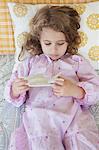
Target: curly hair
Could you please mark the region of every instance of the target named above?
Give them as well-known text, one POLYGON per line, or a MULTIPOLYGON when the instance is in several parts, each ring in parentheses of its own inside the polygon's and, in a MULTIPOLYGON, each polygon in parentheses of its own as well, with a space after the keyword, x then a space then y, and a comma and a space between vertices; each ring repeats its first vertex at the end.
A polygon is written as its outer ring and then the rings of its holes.
POLYGON ((56 31, 64 33, 66 40, 68 43, 68 45, 66 53, 68 53, 71 55, 77 54, 78 50, 78 45, 79 45, 81 41, 80 36, 78 33, 78 29, 80 28, 80 17, 76 10, 68 6, 53 6, 47 5, 38 10, 37 13, 35 15, 31 20, 29 25, 30 29, 30 31, 27 35, 26 40, 23 45, 22 48, 21 52, 19 56, 19 60, 22 55, 23 55, 25 50, 27 50, 30 54, 34 55, 38 55, 43 53, 40 42, 40 35, 43 27, 49 27, 56 31))

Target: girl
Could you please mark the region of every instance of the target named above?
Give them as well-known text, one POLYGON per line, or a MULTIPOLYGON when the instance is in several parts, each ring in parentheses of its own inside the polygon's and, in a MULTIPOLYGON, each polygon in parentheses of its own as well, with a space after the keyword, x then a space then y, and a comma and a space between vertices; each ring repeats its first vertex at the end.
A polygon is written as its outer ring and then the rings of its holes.
POLYGON ((93 117, 90 113, 88 109, 90 105, 94 105, 99 98, 99 78, 94 71, 90 64, 81 56, 77 54, 77 48, 80 42, 80 38, 78 33, 80 17, 76 11, 68 6, 45 6, 39 10, 33 18, 30 23, 30 32, 27 36, 27 39, 22 48, 22 52, 20 54, 19 59, 21 59, 26 50, 30 53, 29 57, 21 61, 21 62, 16 70, 12 75, 6 87, 5 94, 7 100, 15 106, 20 107, 25 101, 25 111, 23 114, 23 118, 21 126, 13 133, 10 144, 9 150, 99 150, 99 136, 97 128, 93 117), (48 77, 49 79, 58 73, 62 73, 58 76, 57 76, 52 86, 35 87, 30 87, 24 77, 26 77, 38 74, 42 74, 48 77))

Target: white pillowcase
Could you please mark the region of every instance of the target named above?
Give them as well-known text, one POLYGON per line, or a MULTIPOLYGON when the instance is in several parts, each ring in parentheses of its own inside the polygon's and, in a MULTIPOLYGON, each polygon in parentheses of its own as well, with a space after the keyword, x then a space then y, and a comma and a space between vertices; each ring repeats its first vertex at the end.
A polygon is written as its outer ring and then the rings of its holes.
MULTIPOLYGON (((81 54, 89 60, 95 69, 99 69, 98 67, 99 53, 99 2, 91 2, 93 3, 77 4, 64 4, 75 8, 77 10, 81 17, 81 21, 80 23, 81 27, 79 31, 82 40, 81 44, 79 48, 79 53, 81 54)), ((35 15, 36 11, 45 5, 47 4, 36 4, 38 5, 27 4, 13 3, 9 2, 8 5, 11 16, 13 22, 14 30, 14 35, 16 51, 15 58, 16 62, 18 62, 18 56, 20 52, 21 48, 21 46, 25 38, 25 35, 28 31, 29 33, 29 23, 32 17, 35 15)))

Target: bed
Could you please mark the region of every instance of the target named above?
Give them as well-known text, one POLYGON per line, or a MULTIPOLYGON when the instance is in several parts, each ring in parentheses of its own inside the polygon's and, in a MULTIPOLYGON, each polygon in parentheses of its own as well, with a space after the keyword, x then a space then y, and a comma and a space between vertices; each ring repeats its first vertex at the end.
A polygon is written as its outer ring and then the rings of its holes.
MULTIPOLYGON (((4 55, 1 50, 0 53, 0 84, 0 150, 8 150, 8 146, 10 137, 12 131, 16 129, 19 125, 21 121, 21 116, 22 116, 21 114, 24 110, 24 104, 22 107, 18 108, 17 108, 12 105, 11 105, 5 101, 3 94, 5 86, 7 81, 10 77, 12 70, 13 67, 15 62, 14 53, 14 49, 13 52, 10 53, 10 55, 4 52, 4 55), (14 54, 11 54, 12 53, 14 54)), ((90 110, 94 117, 96 121, 96 123, 99 129, 99 103, 98 103, 94 106, 90 107, 90 110)), ((99 74, 99 70, 97 70, 97 74, 99 74)), ((11 41, 11 38, 10 39, 11 41)))
POLYGON ((8 148, 9 138, 12 131, 17 127, 18 127, 19 124, 21 119, 21 116, 20 109, 22 113, 22 106, 21 108, 17 108, 13 106, 6 102, 4 98, 3 93, 5 86, 5 85, 11 74, 12 69, 14 64, 14 55, 3 55, 1 56, 0 57, 0 150, 7 150, 8 148))

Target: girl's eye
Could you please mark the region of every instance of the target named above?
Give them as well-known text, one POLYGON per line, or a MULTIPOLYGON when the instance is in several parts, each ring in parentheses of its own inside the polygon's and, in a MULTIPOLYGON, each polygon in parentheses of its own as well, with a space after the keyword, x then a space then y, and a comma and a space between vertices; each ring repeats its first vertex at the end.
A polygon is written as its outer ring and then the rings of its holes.
MULTIPOLYGON (((58 46, 64 45, 64 43, 56 43, 56 45, 60 45, 58 46)), ((51 43, 45 43, 45 45, 51 45, 51 43)))
POLYGON ((65 43, 57 43, 57 45, 63 45, 65 43))
POLYGON ((45 43, 45 45, 51 45, 51 43, 45 43))

